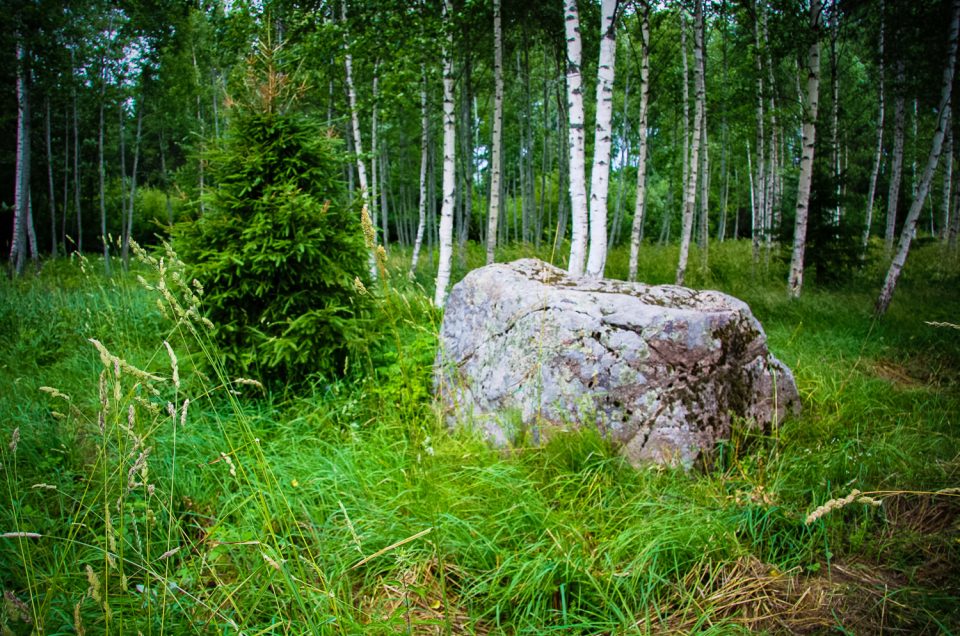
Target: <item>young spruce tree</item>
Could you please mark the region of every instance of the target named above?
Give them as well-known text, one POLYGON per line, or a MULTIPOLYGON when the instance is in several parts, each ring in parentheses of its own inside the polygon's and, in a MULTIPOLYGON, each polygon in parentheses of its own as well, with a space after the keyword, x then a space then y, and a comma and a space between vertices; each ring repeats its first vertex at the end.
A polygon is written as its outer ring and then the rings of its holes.
POLYGON ((352 200, 340 178, 343 160, 339 139, 316 126, 295 108, 304 88, 277 68, 274 49, 265 42, 249 62, 243 94, 231 103, 227 136, 221 148, 207 157, 216 186, 208 190, 204 214, 177 227, 175 233, 176 248, 205 288, 205 310, 216 327, 215 335, 230 373, 253 374, 270 386, 299 382, 314 374, 329 379, 343 373, 349 357, 365 348, 371 301, 363 286, 370 281, 358 202, 352 200))

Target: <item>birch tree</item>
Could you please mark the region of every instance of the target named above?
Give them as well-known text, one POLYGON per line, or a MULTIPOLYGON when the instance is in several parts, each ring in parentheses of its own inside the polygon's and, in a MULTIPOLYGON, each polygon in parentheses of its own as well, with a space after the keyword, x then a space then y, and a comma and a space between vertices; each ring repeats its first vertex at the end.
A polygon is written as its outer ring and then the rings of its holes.
POLYGON ((421 115, 421 155, 419 181, 419 202, 418 209, 419 217, 414 242, 411 266, 411 276, 416 270, 423 240, 426 223, 427 203, 427 182, 429 151, 429 122, 427 96, 427 79, 425 65, 421 65, 421 84, 420 93, 421 115))
POLYGON ((676 273, 676 285, 683 285, 687 266, 692 230, 698 179, 700 146, 702 141, 701 128, 704 122, 705 93, 703 49, 703 0, 696 0, 694 10, 694 61, 695 107, 689 164, 690 173, 688 181, 685 185, 680 251, 676 273))
POLYGON ((100 67, 100 87, 98 141, 98 170, 100 207, 101 239, 103 250, 105 274, 111 276, 110 248, 106 226, 106 205, 105 200, 106 194, 104 153, 104 113, 106 97, 106 51, 101 54, 100 67))
POLYGON ((565 29, 567 60, 566 78, 567 86, 569 194, 571 206, 570 210, 572 230, 568 270, 571 276, 580 276, 584 273, 588 235, 588 213, 585 174, 585 143, 583 94, 581 68, 582 58, 582 44, 580 32, 579 15, 576 0, 566 0, 565 9, 565 29))
POLYGON ((27 80, 27 57, 22 36, 18 31, 16 35, 16 75, 17 121, 14 208, 13 230, 9 260, 11 271, 17 275, 21 275, 25 259, 27 232, 26 227, 29 211, 30 155, 30 120, 27 80))
POLYGON ((646 208, 646 172, 647 150, 649 80, 649 49, 650 37, 649 22, 650 6, 645 1, 641 6, 641 25, 640 104, 638 120, 639 132, 639 142, 636 191, 634 215, 631 233, 631 244, 628 277, 629 281, 635 281, 637 276, 638 260, 646 208))
POLYGON ((905 66, 903 60, 898 57, 896 61, 896 84, 897 92, 894 104, 894 145, 891 160, 891 173, 888 192, 885 233, 884 235, 885 253, 888 258, 893 250, 897 213, 902 176, 905 136, 905 100, 903 94, 903 88, 905 73, 905 66))
POLYGON ((617 0, 601 0, 601 35, 596 92, 596 116, 593 164, 591 174, 590 207, 590 251, 586 273, 590 278, 602 278, 606 261, 607 245, 607 206, 612 135, 613 87, 615 67, 616 41, 615 37, 617 0))
POLYGON ((443 9, 444 22, 447 32, 443 54, 443 159, 441 216, 439 226, 439 263, 435 291, 434 303, 439 308, 443 307, 450 278, 452 255, 453 218, 456 182, 456 129, 454 87, 455 82, 452 57, 453 41, 450 25, 452 9, 451 0, 444 0, 443 9))
POLYGON ((953 0, 951 4, 952 8, 947 61, 944 69, 940 101, 938 111, 938 125, 934 135, 926 166, 903 226, 896 254, 889 268, 880 294, 876 304, 876 314, 882 316, 888 309, 903 267, 907 259, 919 217, 932 182, 939 161, 949 117, 957 54, 958 38, 960 34, 960 0, 953 0))
POLYGON ((766 191, 765 156, 764 92, 762 51, 760 33, 760 25, 762 6, 758 0, 754 0, 754 28, 757 104, 756 168, 755 191, 752 187, 754 207, 752 214, 752 241, 753 259, 755 264, 759 262, 759 252, 761 236, 765 235, 766 230, 764 222, 766 215, 766 202, 765 195, 766 191))
POLYGON ((951 211, 953 164, 953 134, 951 122, 952 116, 952 105, 947 114, 947 118, 945 138, 943 154, 945 155, 945 163, 943 172, 943 176, 941 210, 941 225, 939 233, 939 237, 942 242, 946 242, 948 238, 948 231, 951 221, 951 211))
POLYGON ((820 34, 822 22, 822 9, 820 0, 810 0, 810 25, 812 40, 808 53, 808 72, 802 134, 802 149, 795 216, 794 241, 789 274, 788 291, 792 297, 799 297, 802 290, 810 192, 812 180, 817 116, 819 101, 820 59, 820 34))
POLYGON ((865 217, 865 225, 862 240, 862 249, 865 255, 871 231, 874 203, 878 178, 883 156, 883 143, 885 112, 884 87, 884 32, 885 28, 884 11, 884 0, 880 0, 879 12, 880 18, 878 49, 879 56, 878 61, 878 107, 877 130, 877 140, 873 166, 871 173, 866 202, 865 217))
POLYGON ((503 53, 501 15, 501 0, 493 0, 494 38, 494 78, 495 84, 490 173, 490 191, 486 254, 486 264, 492 264, 495 260, 495 251, 497 243, 498 225, 501 203, 502 138, 504 83, 503 76, 503 53))
MULTIPOLYGON (((347 28, 346 0, 342 0, 341 7, 341 17, 344 25, 345 63, 345 75, 353 136, 354 151, 356 155, 357 172, 362 203, 369 211, 370 199, 369 183, 367 177, 366 164, 363 158, 363 150, 362 139, 356 92, 353 77, 353 59, 349 44, 349 34, 347 28)), ((371 277, 376 279, 377 273, 375 247, 373 247, 369 256, 369 266, 371 277)), ((373 216, 372 223, 375 229, 377 222, 373 216)), ((375 230, 372 242, 376 243, 375 230)))

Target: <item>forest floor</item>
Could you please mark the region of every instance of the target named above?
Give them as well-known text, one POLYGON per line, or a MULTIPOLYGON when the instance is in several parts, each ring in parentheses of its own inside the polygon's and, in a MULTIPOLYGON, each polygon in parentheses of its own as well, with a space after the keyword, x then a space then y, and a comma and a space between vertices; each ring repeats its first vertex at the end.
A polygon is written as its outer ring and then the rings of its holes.
MULTIPOLYGON (((632 469, 595 433, 558 435, 545 446, 494 450, 467 433, 447 431, 433 409, 431 369, 440 315, 430 306, 431 266, 411 281, 406 274, 409 252, 391 252, 392 276, 379 284, 380 316, 367 359, 355 361, 344 379, 270 394, 223 371, 208 333, 196 320, 176 321, 176 309, 190 306, 168 256, 162 273, 138 263, 129 274, 103 278, 101 262, 74 259, 46 262, 40 275, 0 283, 0 533, 0 633, 486 634, 491 633, 954 633, 960 629, 960 329, 929 323, 960 323, 960 262, 934 242, 918 243, 887 316, 876 321, 871 311, 884 273, 879 257, 832 285, 817 285, 811 272, 801 300, 787 299, 785 265, 775 254, 754 265, 748 242, 712 245, 710 270, 702 273, 691 256, 690 286, 723 290, 747 301, 767 332, 771 350, 795 372, 804 411, 765 435, 739 427, 705 470, 632 469)), ((671 282, 677 248, 644 246, 639 277, 649 283, 671 282)), ((453 278, 482 262, 482 249, 470 244, 453 278)), ((612 251, 607 273, 625 278, 626 251, 612 251)), ((532 254, 534 247, 502 251, 498 261, 532 254)))

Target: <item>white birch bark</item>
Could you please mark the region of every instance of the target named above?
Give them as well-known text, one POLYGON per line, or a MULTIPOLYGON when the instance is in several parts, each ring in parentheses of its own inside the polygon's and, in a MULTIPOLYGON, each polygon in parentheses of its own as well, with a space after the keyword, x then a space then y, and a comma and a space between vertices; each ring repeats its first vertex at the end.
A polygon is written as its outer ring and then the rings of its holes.
POLYGON ((810 22, 814 40, 809 49, 808 56, 808 76, 803 125, 803 141, 797 197, 794 238, 788 285, 788 291, 792 297, 799 297, 803 286, 804 260, 809 201, 812 178, 815 143, 817 113, 819 102, 820 56, 820 33, 822 21, 822 11, 820 0, 810 0, 810 22))
MULTIPOLYGON (((79 160, 80 149, 79 138, 79 129, 78 98, 75 83, 74 81, 72 88, 73 126, 73 136, 74 140, 73 157, 74 201, 77 219, 77 237, 76 246, 79 253, 83 254, 83 228, 82 217, 79 160)), ((71 49, 71 69, 74 69, 74 53, 71 49)))
POLYGON ((765 121, 763 97, 764 92, 762 51, 760 33, 760 13, 763 9, 759 1, 754 0, 754 10, 755 14, 754 27, 756 75, 757 107, 756 166, 756 174, 754 196, 755 209, 752 214, 753 221, 752 240, 753 257, 754 263, 759 262, 759 251, 761 238, 765 239, 766 233, 765 221, 766 215, 766 202, 765 195, 766 191, 765 154, 765 121))
POLYGON ((601 35, 596 92, 596 116, 593 164, 591 174, 590 207, 590 251, 585 274, 592 278, 602 278, 606 261, 607 245, 607 207, 612 136, 613 84, 615 76, 616 28, 615 18, 618 0, 601 0, 601 35))
POLYGON ((638 260, 646 208, 646 172, 647 150, 648 108, 649 84, 649 44, 650 40, 649 23, 650 6, 644 2, 641 8, 641 31, 640 108, 638 120, 639 132, 639 140, 636 193, 633 223, 631 230, 631 245, 628 272, 628 280, 635 281, 637 277, 638 260))
POLYGON ((64 108, 64 131, 63 129, 64 150, 62 174, 62 203, 61 214, 60 243, 63 247, 65 256, 67 251, 66 231, 66 227, 69 204, 69 185, 70 163, 70 154, 71 150, 70 141, 69 112, 68 108, 64 108))
POLYGON ((939 107, 938 126, 934 135, 925 170, 921 179, 917 186, 917 191, 903 226, 896 254, 890 266, 882 289, 876 304, 876 313, 881 316, 887 311, 904 265, 908 256, 912 240, 916 231, 916 226, 940 158, 946 128, 948 124, 957 53, 958 39, 960 32, 960 0, 953 0, 947 61, 943 73, 943 82, 939 107))
POLYGON ((902 59, 897 59, 896 64, 896 85, 899 92, 896 96, 894 106, 894 146, 891 161, 891 173, 889 185, 886 216, 885 241, 885 253, 888 258, 893 249, 895 230, 900 188, 902 183, 902 174, 905 134, 905 100, 902 93, 903 89, 905 71, 902 59))
POLYGON ((378 226, 378 188, 379 184, 378 177, 379 160, 378 127, 379 69, 380 60, 378 59, 374 64, 372 87, 371 122, 371 172, 369 204, 368 208, 374 227, 378 226))
POLYGON ((101 57, 100 82, 99 122, 98 135, 98 167, 100 210, 101 236, 103 251, 105 272, 107 276, 111 276, 110 247, 106 229, 105 174, 104 151, 104 112, 106 97, 106 63, 105 54, 101 57))
MULTIPOLYGON (((352 71, 352 56, 348 40, 346 4, 346 0, 342 0, 341 7, 341 18, 344 24, 345 66, 346 83, 348 95, 348 101, 351 117, 352 134, 356 161, 359 185, 362 202, 370 214, 371 204, 369 186, 367 177, 366 164, 363 158, 363 147, 357 100, 352 71)), ((377 279, 377 269, 375 251, 376 238, 375 234, 376 224, 375 217, 372 217, 374 230, 373 243, 368 259, 368 265, 371 277, 377 279)))
POLYGON ((495 84, 494 107, 491 154, 491 174, 486 253, 486 264, 492 264, 495 259, 501 203, 502 141, 504 84, 503 75, 503 54, 501 12, 501 0, 493 0, 494 24, 494 68, 495 84))
POLYGON ((839 137, 839 108, 840 94, 838 40, 840 27, 839 22, 839 11, 833 11, 832 17, 829 28, 830 32, 830 58, 832 99, 831 110, 831 163, 833 172, 835 204, 832 221, 835 226, 839 226, 842 215, 841 200, 841 151, 839 137))
POLYGON ((27 86, 26 53, 20 34, 16 33, 16 67, 17 123, 13 231, 9 261, 11 269, 17 276, 22 273, 26 249, 26 223, 29 210, 28 202, 30 175, 30 141, 29 106, 27 86))
POLYGON ((411 266, 411 276, 415 273, 417 266, 422 245, 426 225, 427 203, 427 183, 429 148, 429 121, 427 105, 427 91, 426 84, 427 80, 425 66, 421 65, 422 80, 421 85, 421 155, 419 189, 419 204, 418 208, 419 218, 414 242, 411 266))
POLYGON ((696 187, 698 182, 699 158, 701 139, 701 130, 704 120, 705 84, 703 74, 703 0, 695 0, 694 33, 694 71, 695 93, 695 111, 691 138, 690 161, 690 173, 688 183, 686 184, 682 223, 682 231, 678 264, 676 272, 676 285, 683 285, 686 271, 691 239, 696 197, 696 187))
MULTIPOLYGON (((764 238, 768 259, 772 248, 773 230, 777 223, 778 211, 780 200, 780 184, 779 154, 777 145, 779 136, 777 113, 774 67, 770 46, 765 46, 767 75, 769 130, 769 148, 766 173, 767 182, 764 197, 764 238)), ((767 13, 765 10, 762 14, 762 25, 764 42, 769 42, 767 13)))
POLYGON ((701 66, 699 73, 703 84, 702 95, 697 96, 702 100, 701 109, 701 132, 700 165, 699 171, 700 183, 699 243, 701 260, 701 270, 706 271, 708 266, 709 242, 709 181, 710 177, 709 168, 709 151, 707 129, 706 80, 706 40, 704 30, 704 23, 703 8, 701 5, 699 18, 700 58, 699 62, 701 66))
POLYGON ((141 102, 138 106, 137 113, 137 126, 135 139, 134 154, 129 194, 129 201, 127 207, 127 220, 125 226, 125 232, 122 245, 122 262, 125 270, 129 267, 129 251, 136 198, 138 166, 139 166, 140 148, 142 133, 142 124, 144 107, 142 102, 143 98, 141 95, 141 102))
POLYGON ((885 29, 884 10, 884 0, 880 0, 879 10, 880 14, 880 24, 878 48, 879 55, 878 70, 878 103, 877 142, 872 171, 867 194, 864 231, 862 237, 862 252, 866 253, 872 226, 873 212, 876 190, 883 154, 883 141, 885 114, 884 83, 884 33, 885 29))
POLYGON ((945 155, 945 161, 943 179, 941 224, 939 235, 941 241, 946 242, 948 235, 948 229, 950 224, 951 210, 953 159, 953 138, 951 121, 952 117, 952 108, 949 108, 947 114, 945 145, 943 152, 945 155))
MULTIPOLYGON (((443 159, 441 216, 439 226, 439 261, 434 300, 435 305, 439 308, 443 307, 450 278, 452 259, 453 218, 456 182, 456 130, 453 63, 453 44, 452 31, 448 30, 443 55, 443 159)), ((444 0, 443 9, 444 22, 449 26, 450 16, 452 11, 451 0, 444 0)))
MULTIPOLYGON (((363 156, 363 148, 356 93, 353 78, 353 61, 349 46, 349 42, 345 42, 345 63, 346 81, 353 137, 354 151, 357 156, 357 166, 359 185, 364 206, 368 204, 369 193, 366 166, 363 156)), ((341 18, 345 26, 347 22, 346 1, 342 1, 341 8, 341 18)), ((345 39, 349 37, 345 29, 345 39)))
POLYGON ((35 272, 39 272, 39 252, 32 211, 32 197, 28 188, 27 195, 27 206, 26 229, 30 257, 33 262, 35 272))
POLYGON ((689 105, 690 101, 689 92, 689 74, 687 33, 688 29, 686 11, 682 6, 679 11, 680 23, 680 42, 682 74, 682 114, 683 134, 682 153, 683 151, 681 192, 680 203, 682 208, 684 203, 689 180, 690 164, 690 122, 689 105))
POLYGON ((582 55, 582 44, 580 32, 579 15, 576 0, 565 0, 565 28, 567 59, 567 98, 569 154, 569 189, 572 232, 568 270, 571 276, 580 276, 584 273, 588 235, 588 213, 585 174, 585 141, 583 92, 581 71, 582 55))
MULTIPOLYGON (((127 212, 127 205, 128 201, 127 192, 126 153, 125 108, 122 102, 118 108, 119 122, 118 132, 120 151, 120 161, 121 179, 120 184, 121 216, 121 251, 122 253, 128 237, 127 222, 128 217, 127 212)), ((121 85, 123 81, 121 77, 120 81, 121 85)))

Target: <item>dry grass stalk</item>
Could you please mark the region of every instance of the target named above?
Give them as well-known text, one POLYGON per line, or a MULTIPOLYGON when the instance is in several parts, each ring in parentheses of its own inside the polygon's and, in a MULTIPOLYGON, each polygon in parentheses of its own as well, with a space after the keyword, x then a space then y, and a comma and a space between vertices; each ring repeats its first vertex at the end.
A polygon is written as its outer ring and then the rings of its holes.
POLYGON ((805 524, 809 525, 834 510, 842 508, 854 502, 876 507, 881 505, 882 501, 869 496, 864 495, 858 489, 854 489, 845 497, 832 499, 817 508, 806 517, 805 524))
POLYGON ((457 581, 462 578, 462 574, 453 564, 447 563, 440 565, 435 557, 427 561, 413 565, 403 570, 394 578, 382 577, 372 594, 362 600, 363 611, 375 621, 395 622, 396 632, 420 635, 461 634, 487 634, 492 632, 483 624, 471 620, 460 599, 457 581))
POLYGON ((745 556, 732 563, 707 563, 701 568, 692 569, 678 587, 677 605, 682 608, 666 616, 659 625, 644 625, 646 618, 637 625, 651 628, 656 632, 683 634, 721 624, 738 625, 751 630, 785 631, 791 633, 806 633, 824 629, 835 623, 834 613, 843 609, 844 596, 838 589, 812 581, 805 581, 792 572, 781 572, 752 556, 745 556))

